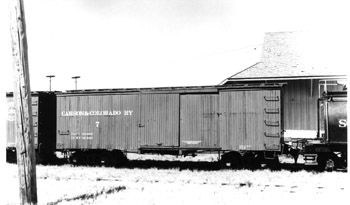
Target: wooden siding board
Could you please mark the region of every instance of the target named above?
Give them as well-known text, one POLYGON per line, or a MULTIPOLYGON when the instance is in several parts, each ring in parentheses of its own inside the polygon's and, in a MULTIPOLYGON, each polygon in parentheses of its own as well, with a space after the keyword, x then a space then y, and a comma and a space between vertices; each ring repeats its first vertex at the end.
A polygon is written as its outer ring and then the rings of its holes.
MULTIPOLYGON (((257 145, 261 143, 258 142, 260 141, 254 142, 254 138, 260 135, 261 135, 261 131, 263 130, 263 124, 264 120, 262 114, 263 116, 263 109, 262 105, 264 104, 259 103, 259 97, 261 100, 261 93, 257 93, 254 91, 250 91, 252 92, 245 92, 246 96, 245 97, 245 106, 246 110, 245 117, 245 124, 244 128, 246 131, 244 136, 243 137, 243 145, 250 145, 249 149, 255 150, 259 150, 258 149, 257 145)), ((259 137, 258 140, 260 139, 259 137)))
POLYGON ((239 150, 235 145, 239 144, 238 140, 240 139, 237 136, 245 131, 241 128, 243 127, 241 124, 244 120, 241 112, 238 112, 243 108, 242 104, 243 92, 220 92, 220 114, 221 112, 220 121, 220 128, 221 132, 220 139, 220 148, 227 150, 233 149, 234 150, 239 150))
POLYGON ((204 94, 202 95, 182 95, 180 98, 181 103, 180 125, 181 147, 218 147, 218 141, 219 131, 218 127, 219 99, 217 94, 204 94))
POLYGON ((140 98, 142 98, 141 107, 142 105, 141 114, 141 146, 179 146, 179 94, 145 94, 140 98))

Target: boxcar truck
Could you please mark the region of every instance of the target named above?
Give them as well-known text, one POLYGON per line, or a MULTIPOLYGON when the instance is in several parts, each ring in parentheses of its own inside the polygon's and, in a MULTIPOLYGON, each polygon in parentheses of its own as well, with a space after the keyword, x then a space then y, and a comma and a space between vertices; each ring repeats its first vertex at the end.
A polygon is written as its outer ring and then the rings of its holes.
MULTIPOLYGON (((46 163, 53 160, 54 156, 55 144, 56 136, 55 132, 56 120, 56 98, 54 92, 40 92, 32 92, 32 115, 33 119, 34 141, 34 145, 36 153, 36 159, 37 163, 46 163)), ((6 156, 7 162, 16 162, 16 144, 15 113, 13 93, 8 92, 10 93, 6 93, 6 99, 8 111, 6 124, 7 132, 6 150, 7 150, 6 156)))
POLYGON ((310 140, 306 142, 304 157, 306 165, 316 165, 321 170, 327 169, 328 170, 347 168, 347 90, 342 91, 326 92, 318 101, 318 136, 316 140, 310 140))
POLYGON ((194 155, 201 152, 218 153, 223 165, 227 165, 231 167, 239 167, 245 164, 250 166, 261 163, 262 159, 275 159, 282 149, 281 143, 282 137, 281 85, 270 85, 260 84, 258 85, 213 86, 156 88, 69 91, 57 94, 57 134, 56 149, 66 151, 73 162, 88 164, 102 163, 114 165, 123 160, 123 154, 127 152, 184 155, 194 155))

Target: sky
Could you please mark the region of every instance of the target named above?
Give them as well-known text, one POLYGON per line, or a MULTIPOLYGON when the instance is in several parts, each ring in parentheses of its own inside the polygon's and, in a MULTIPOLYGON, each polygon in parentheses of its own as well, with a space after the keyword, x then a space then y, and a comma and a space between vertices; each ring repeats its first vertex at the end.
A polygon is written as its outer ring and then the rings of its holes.
MULTIPOLYGON (((329 34, 336 36, 327 44, 339 45, 343 50, 335 49, 333 55, 344 61, 338 65, 348 70, 348 44, 343 44, 349 40, 349 22, 350 16, 348 0, 150 0, 24 0, 27 33, 30 80, 31 91, 49 91, 49 80, 46 75, 56 75, 52 80, 52 90, 62 91, 76 89, 72 76, 82 76, 78 81, 78 89, 97 89, 212 85, 216 85, 227 78, 259 61, 265 32, 298 31, 318 31, 325 36, 329 34)), ((14 81, 11 46, 9 0, 0 0, 0 89, 2 95, 13 90, 14 81)), ((7 112, 6 100, 4 96, 1 100, 1 113, 7 112)), ((0 130, 5 132, 5 122, 0 124, 0 130)), ((6 162, 4 151, 0 161, 6 162)), ((324 45, 315 45, 316 48, 324 49, 324 45)), ((1 115, 3 122, 6 120, 6 115, 1 115)), ((5 144, 5 137, 0 142, 5 144)))
MULTIPOLYGON (((345 19, 350 19, 346 1, 327 0, 206 0, 32 0, 24 2, 27 31, 31 91, 45 91, 49 89, 49 80, 46 75, 56 75, 52 80, 52 90, 73 90, 75 86, 72 76, 82 76, 78 81, 78 89, 126 88, 213 85, 218 84, 227 78, 259 61, 265 32, 317 30, 324 32, 342 32, 348 25, 345 19)), ((0 59, 2 90, 12 91, 13 83, 13 72, 11 50, 9 1, 0 1, 0 59)))

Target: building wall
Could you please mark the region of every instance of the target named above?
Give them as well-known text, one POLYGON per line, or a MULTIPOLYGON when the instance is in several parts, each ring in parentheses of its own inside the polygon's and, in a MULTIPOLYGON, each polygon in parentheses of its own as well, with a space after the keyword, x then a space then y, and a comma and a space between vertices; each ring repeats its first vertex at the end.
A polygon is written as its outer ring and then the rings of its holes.
MULTIPOLYGON (((321 81, 317 79, 309 80, 293 80, 287 81, 286 80, 287 84, 284 89, 283 96, 283 106, 284 110, 283 114, 284 124, 284 129, 286 130, 285 137, 303 138, 306 137, 316 137, 317 131, 317 105, 319 94, 322 94, 325 89, 323 85, 319 86, 319 81, 321 81)), ((338 85, 333 85, 337 83, 328 80, 327 90, 342 90, 342 86, 338 85)))
POLYGON ((292 130, 317 130, 317 111, 318 87, 318 83, 311 82, 311 80, 295 80, 293 81, 288 81, 288 83, 284 90, 283 98, 284 112, 284 125, 285 129, 292 130))

